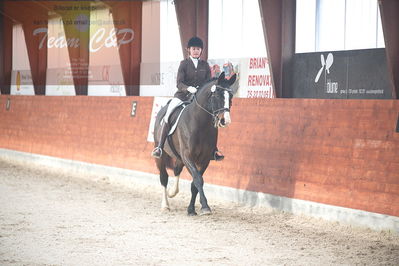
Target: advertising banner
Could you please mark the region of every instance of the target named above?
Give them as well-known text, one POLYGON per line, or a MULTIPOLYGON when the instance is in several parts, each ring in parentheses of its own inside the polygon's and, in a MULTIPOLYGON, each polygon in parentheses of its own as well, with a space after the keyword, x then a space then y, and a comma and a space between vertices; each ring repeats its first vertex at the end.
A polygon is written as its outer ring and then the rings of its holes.
POLYGON ((178 68, 181 62, 166 62, 162 63, 141 63, 141 72, 140 83, 142 84, 140 87, 140 96, 173 96, 177 90, 176 83, 178 68))
POLYGON ((238 94, 237 96, 241 98, 274 98, 275 96, 271 77, 270 72, 270 68, 268 58, 262 57, 257 58, 248 58, 240 60, 241 65, 240 66, 241 71, 239 87, 238 94))
POLYGON ((369 49, 365 50, 341 51, 299 54, 294 55, 292 92, 293 98, 315 98, 348 99, 392 99, 392 92, 389 80, 385 53, 385 49, 369 49))
MULTIPOLYGON (((136 39, 134 27, 138 27, 141 23, 132 24, 132 10, 142 10, 138 8, 130 8, 134 4, 130 1, 122 1, 105 3, 101 1, 5 1, 4 6, 5 13, 10 16, 20 14, 21 7, 33 11, 14 24, 13 35, 13 55, 12 94, 34 94, 33 90, 28 91, 28 85, 33 89, 33 83, 41 86, 45 85, 45 95, 77 95, 75 90, 79 90, 80 94, 118 96, 126 96, 126 84, 138 86, 138 81, 133 81, 134 73, 129 73, 133 66, 131 53, 138 53, 140 46, 135 51, 131 46, 136 39)), ((141 41, 136 41, 135 45, 141 45, 141 41)))

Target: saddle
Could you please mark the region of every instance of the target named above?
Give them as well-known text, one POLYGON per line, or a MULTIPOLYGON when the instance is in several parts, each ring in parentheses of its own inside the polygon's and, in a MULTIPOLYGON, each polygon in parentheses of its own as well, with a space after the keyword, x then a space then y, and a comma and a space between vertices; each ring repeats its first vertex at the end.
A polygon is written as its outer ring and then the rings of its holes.
MULTIPOLYGON (((172 136, 176 129, 180 118, 184 110, 190 102, 182 102, 181 104, 176 107, 175 108, 172 112, 169 118, 168 122, 170 126, 170 129, 168 133, 167 141, 171 149, 175 156, 179 159, 181 159, 181 157, 177 151, 174 145, 172 140, 172 136)), ((166 114, 166 110, 162 115, 162 119, 165 114, 166 114)), ((168 104, 166 105, 169 105, 169 101, 168 104)))

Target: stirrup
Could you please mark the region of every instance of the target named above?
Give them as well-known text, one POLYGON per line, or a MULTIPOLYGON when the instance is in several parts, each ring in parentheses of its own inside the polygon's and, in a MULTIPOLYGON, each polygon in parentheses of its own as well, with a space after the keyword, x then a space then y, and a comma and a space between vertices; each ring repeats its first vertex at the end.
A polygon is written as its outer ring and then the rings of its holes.
POLYGON ((215 151, 214 154, 214 160, 217 161, 222 161, 224 159, 224 155, 219 151, 215 151), (219 153, 222 155, 217 154, 219 153))
POLYGON ((159 147, 155 147, 157 148, 153 148, 155 149, 153 150, 151 155, 156 158, 161 158, 162 154, 162 149, 159 147))

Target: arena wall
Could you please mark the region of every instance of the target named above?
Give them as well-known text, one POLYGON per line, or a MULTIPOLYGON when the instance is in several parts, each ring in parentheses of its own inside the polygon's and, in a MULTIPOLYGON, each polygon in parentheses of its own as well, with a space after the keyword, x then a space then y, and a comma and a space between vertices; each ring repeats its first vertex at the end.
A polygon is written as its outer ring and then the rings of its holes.
MULTIPOLYGON (((206 182, 217 185, 337 206, 399 217, 399 135, 396 131, 399 111, 399 100, 337 100, 303 99, 234 99, 232 110, 232 123, 230 127, 219 131, 219 147, 227 158, 221 162, 212 162, 205 175, 206 182)), ((151 173, 156 173, 155 164, 150 154, 154 144, 147 142, 147 137, 153 101, 153 97, 88 97, 14 96, 0 95, 0 148, 151 173), (135 116, 131 116, 131 101, 137 101, 137 112, 135 116), (9 110, 5 107, 9 98, 9 110)), ((184 171, 183 177, 189 179, 188 173, 184 171)))

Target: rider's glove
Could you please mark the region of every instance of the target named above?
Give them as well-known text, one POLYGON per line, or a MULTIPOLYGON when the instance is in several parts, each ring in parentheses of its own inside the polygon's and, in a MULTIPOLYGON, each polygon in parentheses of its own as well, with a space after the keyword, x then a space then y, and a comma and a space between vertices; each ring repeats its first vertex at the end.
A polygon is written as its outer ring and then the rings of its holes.
POLYGON ((189 92, 194 94, 195 93, 197 92, 197 89, 194 87, 191 86, 187 88, 187 92, 188 90, 189 92))

